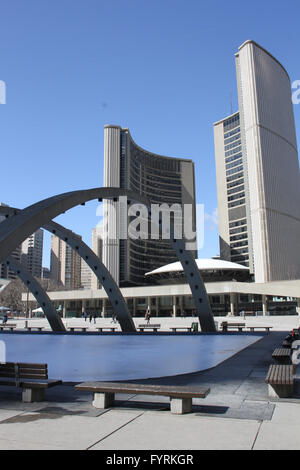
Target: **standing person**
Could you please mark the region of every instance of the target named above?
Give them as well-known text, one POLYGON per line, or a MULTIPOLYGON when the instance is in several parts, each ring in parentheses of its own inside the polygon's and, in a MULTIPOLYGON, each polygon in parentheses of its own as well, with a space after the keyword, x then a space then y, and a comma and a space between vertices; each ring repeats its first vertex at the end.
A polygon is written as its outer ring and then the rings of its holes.
POLYGON ((94 323, 95 325, 96 323, 97 314, 95 311, 93 315, 94 323))
POLYGON ((90 313, 89 317, 89 321, 91 324, 93 316, 92 313, 90 313))
POLYGON ((145 316, 145 321, 146 319, 148 325, 150 323, 151 313, 150 308, 148 305, 145 316))
POLYGON ((3 315, 3 319, 2 320, 4 325, 7 321, 8 317, 6 313, 3 315))
POLYGON ((83 315, 85 322, 87 319, 87 314, 85 311, 83 315))

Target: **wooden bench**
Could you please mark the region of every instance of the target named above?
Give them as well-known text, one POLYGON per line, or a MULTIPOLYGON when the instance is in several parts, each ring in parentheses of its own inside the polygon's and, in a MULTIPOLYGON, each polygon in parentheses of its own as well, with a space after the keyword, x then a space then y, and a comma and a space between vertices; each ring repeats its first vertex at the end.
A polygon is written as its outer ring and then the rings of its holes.
POLYGON ((249 331, 253 331, 252 332, 256 330, 254 329, 265 329, 266 331, 270 331, 270 329, 274 327, 270 326, 248 326, 247 328, 251 330, 249 331))
POLYGON ((192 411, 192 398, 205 398, 211 390, 207 387, 173 386, 169 386, 145 384, 122 383, 104 382, 86 382, 81 384, 76 385, 75 388, 78 391, 82 391, 93 392, 94 395, 93 406, 97 408, 107 408, 113 406, 114 402, 115 393, 124 394, 138 394, 166 396, 170 397, 170 405, 171 413, 178 414, 188 413, 192 411))
POLYGON ((85 326, 70 326, 67 328, 71 331, 79 330, 80 331, 85 331, 89 328, 85 326))
POLYGON ((293 365, 286 365, 272 364, 269 368, 265 381, 268 384, 269 394, 270 397, 283 398, 287 398, 292 397, 293 393, 293 365))
POLYGON ((241 322, 233 323, 229 323, 225 321, 221 323, 221 326, 223 331, 228 331, 228 328, 239 329, 237 330, 242 331, 245 326, 245 323, 239 323, 241 322))
POLYGON ((277 348, 273 351, 272 356, 272 358, 279 364, 291 364, 291 349, 289 348, 277 348))
POLYGON ((171 330, 176 332, 178 330, 190 331, 190 332, 192 331, 192 327, 190 326, 174 326, 169 328, 171 329, 171 330))
POLYGON ((150 329, 156 332, 157 330, 161 328, 161 325, 159 324, 141 324, 137 326, 140 331, 144 331, 146 329, 150 329))
POLYGON ((48 380, 48 371, 47 364, 21 363, 8 362, 6 363, 0 364, 0 385, 9 386, 14 386, 22 388, 22 401, 27 403, 37 401, 43 401, 45 392, 46 389, 62 383, 62 380, 48 380))
POLYGON ((0 330, 2 331, 4 329, 10 329, 12 332, 16 327, 18 325, 14 324, 7 323, 5 324, 0 324, 0 330))
POLYGON ((100 327, 96 327, 97 330, 101 332, 106 330, 110 331, 114 331, 118 329, 117 327, 113 326, 104 326, 100 327))

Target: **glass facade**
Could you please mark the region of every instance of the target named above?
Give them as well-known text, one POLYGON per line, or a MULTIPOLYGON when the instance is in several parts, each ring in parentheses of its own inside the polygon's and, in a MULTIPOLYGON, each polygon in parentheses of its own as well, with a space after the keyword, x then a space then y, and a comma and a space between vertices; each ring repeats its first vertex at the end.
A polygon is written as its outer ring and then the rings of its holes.
POLYGON ((245 205, 244 167, 241 140, 240 117, 238 112, 235 115, 223 121, 224 141, 225 164, 226 172, 227 205, 229 216, 229 236, 230 260, 249 267, 248 229, 246 218, 240 218, 239 213, 235 216, 233 211, 237 208, 245 205))
MULTIPOLYGON (((184 200, 183 195, 184 187, 182 172, 182 160, 153 154, 137 146, 132 139, 128 130, 121 129, 120 137, 120 186, 144 195, 148 197, 152 204, 161 204, 165 203, 169 205, 178 204, 183 207, 184 200)), ((139 239, 135 240, 129 238, 125 240, 120 240, 120 285, 142 285, 150 281, 144 274, 163 265, 177 261, 177 257, 168 240, 139 239)), ((189 184, 192 188, 194 209, 195 213, 194 177, 189 184)), ((194 176, 193 162, 189 160, 184 160, 185 164, 192 166, 191 174, 194 176)), ((130 218, 122 223, 130 223, 130 218)), ((195 214, 193 224, 195 226, 195 214)), ((149 224, 149 234, 151 229, 149 224)))

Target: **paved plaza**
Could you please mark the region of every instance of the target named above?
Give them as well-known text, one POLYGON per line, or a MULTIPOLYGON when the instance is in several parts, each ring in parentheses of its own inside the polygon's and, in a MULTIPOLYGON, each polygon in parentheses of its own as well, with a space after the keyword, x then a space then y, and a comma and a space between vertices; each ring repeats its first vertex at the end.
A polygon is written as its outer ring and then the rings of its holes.
MULTIPOLYGON (((169 408, 168 398, 138 395, 116 395, 116 406, 107 410, 97 409, 92 406, 92 393, 75 392, 73 383, 66 383, 46 391, 46 402, 22 404, 20 390, 8 387, 0 387, 0 450, 29 449, 53 450, 57 449, 124 450, 152 450, 253 449, 300 449, 300 388, 296 379, 294 398, 288 399, 269 399, 265 377, 269 366, 272 361, 271 355, 274 349, 280 345, 291 325, 298 326, 299 317, 277 318, 268 317, 263 319, 263 323, 272 322, 274 327, 270 333, 262 333, 261 339, 214 368, 206 371, 183 375, 146 380, 132 381, 140 383, 171 384, 178 385, 209 386, 212 392, 204 399, 195 399, 192 413, 181 415, 171 415, 169 408)), ((251 319, 252 323, 262 322, 261 318, 251 319)), ((167 319, 172 321, 177 323, 179 319, 167 319)))

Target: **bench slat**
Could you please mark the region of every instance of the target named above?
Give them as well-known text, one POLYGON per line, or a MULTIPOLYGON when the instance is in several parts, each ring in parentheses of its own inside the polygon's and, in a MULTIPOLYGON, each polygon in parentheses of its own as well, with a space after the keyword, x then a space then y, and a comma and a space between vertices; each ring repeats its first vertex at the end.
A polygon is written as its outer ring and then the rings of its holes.
POLYGON ((86 382, 75 386, 75 389, 79 391, 86 391, 100 393, 127 393, 153 395, 168 396, 174 398, 205 398, 211 390, 207 387, 172 386, 145 384, 118 383, 108 382, 86 382))
POLYGON ((293 382, 293 380, 292 365, 276 365, 272 364, 269 368, 265 381, 267 383, 277 385, 291 385, 293 382))

